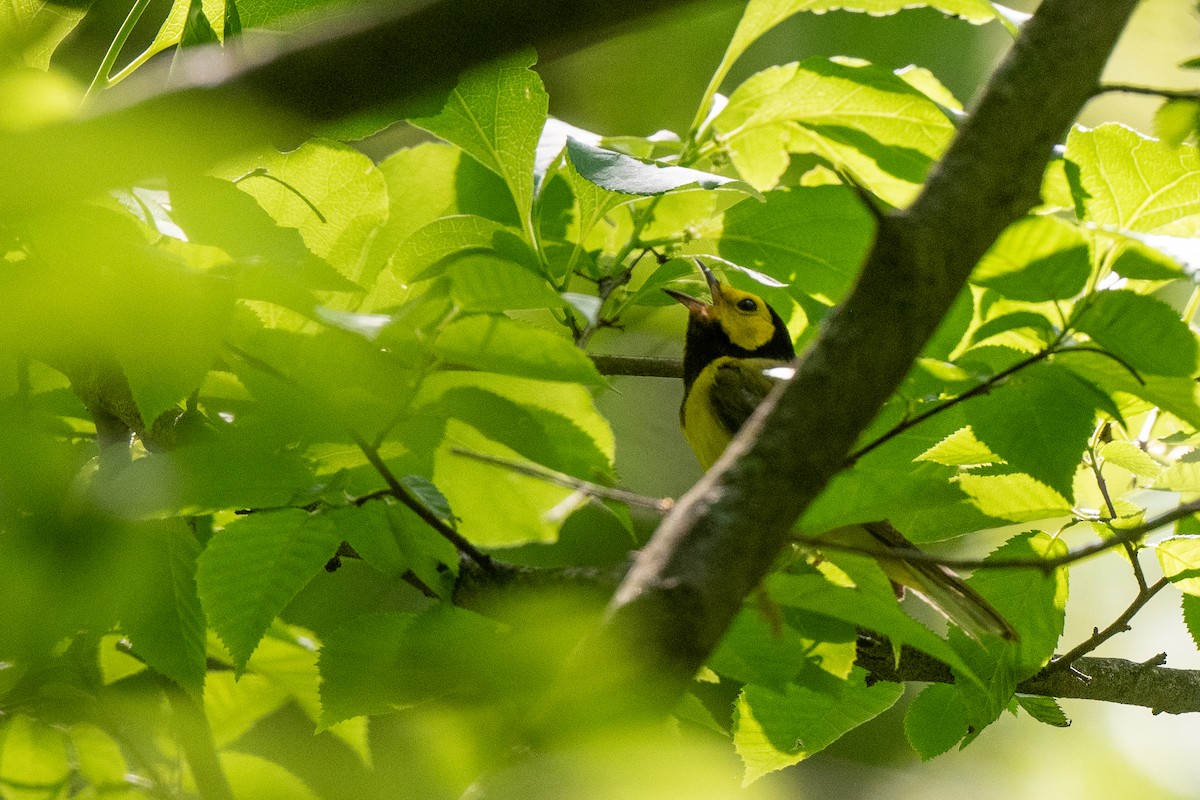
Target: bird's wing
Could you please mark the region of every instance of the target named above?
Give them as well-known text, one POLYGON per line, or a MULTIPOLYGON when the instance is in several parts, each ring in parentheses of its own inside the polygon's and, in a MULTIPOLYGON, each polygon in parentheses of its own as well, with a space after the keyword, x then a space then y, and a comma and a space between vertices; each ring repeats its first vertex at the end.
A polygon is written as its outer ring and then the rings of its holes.
POLYGON ((740 428, 783 375, 781 371, 790 369, 785 362, 762 358, 732 358, 721 361, 717 366, 710 395, 714 413, 720 422, 733 434, 740 428))

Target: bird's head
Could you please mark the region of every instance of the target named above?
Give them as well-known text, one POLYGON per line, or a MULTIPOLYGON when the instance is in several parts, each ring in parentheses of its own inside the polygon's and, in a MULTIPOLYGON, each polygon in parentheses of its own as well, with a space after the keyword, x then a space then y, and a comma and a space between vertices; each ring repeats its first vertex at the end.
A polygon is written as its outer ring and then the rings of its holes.
POLYGON ((725 339, 732 347, 718 348, 729 352, 718 352, 713 355, 760 356, 790 360, 794 355, 790 338, 786 326, 776 312, 760 297, 720 282, 711 270, 701 260, 695 259, 709 287, 712 299, 711 305, 697 298, 669 289, 663 290, 689 310, 689 340, 703 331, 707 338, 725 339))

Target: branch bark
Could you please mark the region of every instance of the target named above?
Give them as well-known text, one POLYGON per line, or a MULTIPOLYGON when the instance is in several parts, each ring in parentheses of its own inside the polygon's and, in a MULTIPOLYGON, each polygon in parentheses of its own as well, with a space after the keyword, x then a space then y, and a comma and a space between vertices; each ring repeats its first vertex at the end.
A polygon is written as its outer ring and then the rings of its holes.
POLYGON ((640 696, 632 703, 661 710, 673 701, 719 641, 749 593, 763 578, 786 543, 792 524, 841 468, 857 439, 900 383, 966 281, 972 268, 1005 227, 1036 205, 1043 172, 1055 145, 1095 89, 1101 70, 1136 4, 1134 0, 1044 0, 911 208, 883 216, 872 251, 850 296, 829 318, 818 340, 799 360, 796 376, 763 403, 714 468, 684 498, 662 524, 615 595, 604 632, 584 658, 613 660, 616 638, 633 637, 623 652, 636 654, 616 692, 640 696))
MULTIPOLYGON (((1161 666, 1158 658, 1142 663, 1113 658, 1082 657, 1075 662, 1071 671, 1046 671, 1018 684, 1017 693, 1057 698, 1094 700, 1146 707, 1157 713, 1200 713, 1200 671, 1173 669, 1161 666)), ((859 639, 857 662, 876 679, 895 682, 928 682, 951 683, 954 679, 948 666, 924 653, 905 647, 897 664, 891 644, 884 639, 859 639)))
MULTIPOLYGON (((1200 670, 1184 670, 1162 667, 1162 656, 1143 663, 1120 659, 1082 656, 1074 661, 1070 670, 1047 669, 1018 685, 1019 693, 1062 699, 1081 699, 1146 707, 1157 713, 1200 713, 1200 670)), ((520 566, 497 561, 493 572, 488 572, 463 556, 455 589, 455 604, 495 618, 506 619, 506 611, 514 608, 514 596, 522 592, 570 594, 599 611, 630 566, 624 563, 602 568, 520 566)), ((856 662, 876 680, 905 683, 914 682, 952 683, 954 678, 948 665, 923 652, 904 645, 898 662, 891 643, 876 634, 865 633, 858 639, 856 662)), ((506 620, 521 625, 521 619, 506 620)))

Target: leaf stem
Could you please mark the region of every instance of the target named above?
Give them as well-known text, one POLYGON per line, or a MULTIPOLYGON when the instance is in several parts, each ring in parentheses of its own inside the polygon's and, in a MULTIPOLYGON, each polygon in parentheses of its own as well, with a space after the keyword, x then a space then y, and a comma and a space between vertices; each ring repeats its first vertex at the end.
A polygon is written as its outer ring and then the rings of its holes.
POLYGON ((92 81, 85 93, 85 97, 91 96, 97 89, 106 88, 116 82, 110 77, 112 69, 124 46, 149 4, 151 0, 136 0, 108 48, 92 81))
POLYGON ((1140 590, 1134 599, 1121 615, 1103 630, 1098 630, 1090 637, 1063 655, 1052 660, 1038 675, 1040 677, 1052 674, 1068 668, 1081 657, 1091 652, 1106 641, 1118 634, 1130 630, 1129 622, 1145 605, 1152 598, 1170 583, 1169 579, 1164 577, 1152 585, 1140 590))

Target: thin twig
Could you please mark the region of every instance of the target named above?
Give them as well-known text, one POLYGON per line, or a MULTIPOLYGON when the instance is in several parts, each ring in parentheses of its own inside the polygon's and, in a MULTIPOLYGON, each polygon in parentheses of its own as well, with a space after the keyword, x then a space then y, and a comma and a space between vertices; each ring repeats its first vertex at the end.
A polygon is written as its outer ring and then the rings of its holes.
POLYGON ((590 357, 600 373, 606 375, 653 377, 683 379, 683 362, 677 359, 592 354, 590 357))
POLYGON ((1200 499, 1179 506, 1137 526, 1118 531, 1111 537, 1055 557, 1045 558, 1003 558, 983 559, 944 557, 913 548, 891 548, 884 550, 823 540, 819 537, 794 537, 793 542, 804 547, 865 555, 879 560, 938 565, 953 569, 1035 569, 1048 573, 1056 569, 1137 540, 1156 529, 1200 511, 1200 499))
POLYGON ((1135 598, 1122 614, 1102 631, 1097 631, 1090 637, 1063 655, 1054 659, 1040 672, 1038 676, 1045 676, 1069 668, 1081 657, 1091 652, 1104 642, 1118 634, 1129 630, 1129 622, 1141 609, 1145 604, 1170 583, 1169 579, 1164 577, 1152 585, 1140 591, 1135 598))
MULTIPOLYGON (((1111 519, 1116 520, 1119 515, 1111 498, 1106 481, 1102 472, 1102 466, 1096 452, 1096 445, 1100 437, 1108 426, 1109 422, 1102 422, 1097 428, 1090 445, 1088 458, 1096 483, 1111 519)), ((1132 570, 1140 592, 1146 591, 1148 586, 1142 567, 1138 558, 1138 550, 1133 542, 1124 542, 1124 548, 1132 566, 1132 570)))
MULTIPOLYGON (((353 429, 346 425, 346 429, 352 440, 384 480, 395 498, 415 513, 433 529, 453 544, 462 553, 468 556, 487 571, 492 571, 494 566, 490 557, 479 550, 411 493, 399 480, 380 456, 377 448, 365 440, 353 429)), ((252 366, 271 375, 289 386, 312 396, 313 392, 270 364, 227 342, 223 345, 236 356, 252 366)))
POLYGON ((381 457, 378 450, 355 432, 351 431, 351 437, 370 463, 383 478, 397 499, 415 513, 432 528, 453 544, 462 553, 468 556, 483 568, 490 571, 494 569, 490 556, 480 551, 446 522, 438 516, 408 490, 398 479, 381 457))
POLYGON ((1200 101, 1200 90, 1178 89, 1119 83, 1107 83, 1099 86, 1095 94, 1110 93, 1123 93, 1156 96, 1167 99, 1200 101))
POLYGON ((674 506, 674 500, 670 498, 655 498, 616 488, 606 487, 546 468, 457 447, 450 449, 453 454, 469 458, 572 489, 597 498, 611 500, 631 506, 643 507, 661 514, 669 512, 674 506))
POLYGON ((951 399, 945 401, 915 416, 902 421, 873 441, 853 452, 847 458, 845 467, 849 467, 866 455, 901 434, 930 418, 974 397, 984 394, 1013 374, 1045 359, 1054 353, 1058 340, 1050 346, 1002 371, 991 376, 984 382, 951 399))

